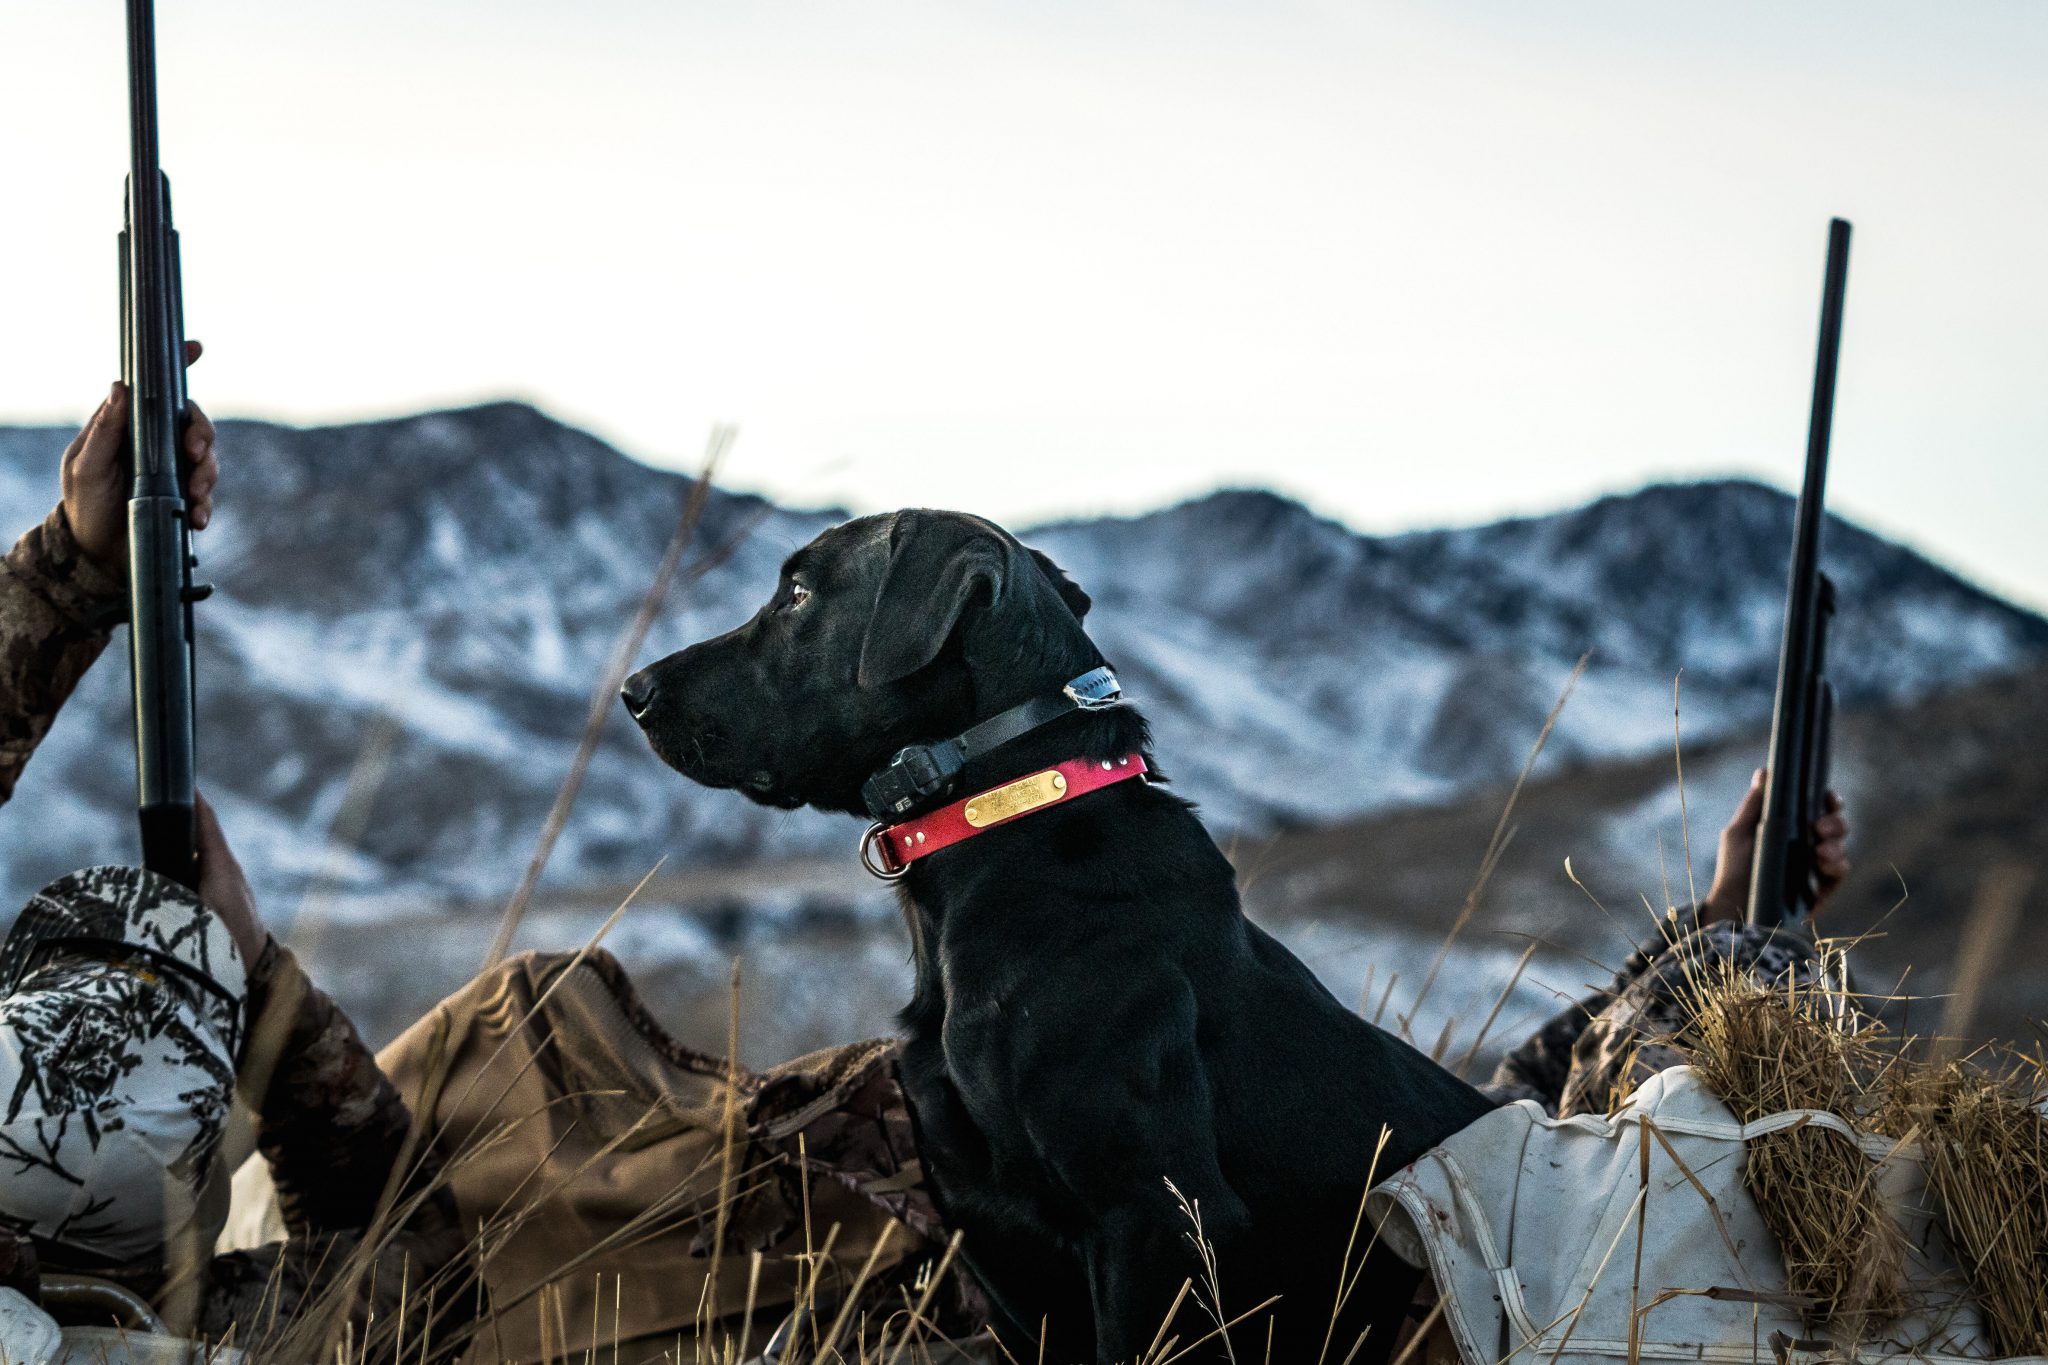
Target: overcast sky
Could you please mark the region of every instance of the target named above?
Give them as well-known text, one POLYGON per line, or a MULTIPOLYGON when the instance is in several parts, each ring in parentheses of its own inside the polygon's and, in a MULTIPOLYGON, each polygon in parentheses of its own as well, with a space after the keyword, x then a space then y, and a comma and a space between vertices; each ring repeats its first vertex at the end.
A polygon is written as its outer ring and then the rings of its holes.
MULTIPOLYGON (((2039 607, 2048 593, 2048 6, 2032 0, 1925 3, 1307 3, 717 4, 645 0, 354 0, 345 6, 161 0, 164 150, 184 239, 188 328, 211 348, 192 388, 217 413, 317 422, 518 395, 658 463, 693 464, 714 418, 742 424, 729 479, 804 504, 964 506, 1006 520, 1152 504, 1227 482, 1268 483, 1369 531, 1548 509, 1657 478, 1740 472, 1792 484, 1802 455, 1827 217, 1857 223, 1836 434, 1836 505, 2039 607)), ((0 420, 75 419, 102 392, 115 352, 114 250, 126 149, 120 4, 0 0, 0 420)))

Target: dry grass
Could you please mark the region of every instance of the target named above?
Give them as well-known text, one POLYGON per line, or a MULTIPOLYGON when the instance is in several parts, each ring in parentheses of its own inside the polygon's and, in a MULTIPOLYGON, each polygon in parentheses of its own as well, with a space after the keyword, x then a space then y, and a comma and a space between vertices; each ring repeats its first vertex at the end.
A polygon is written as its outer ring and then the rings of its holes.
MULTIPOLYGON (((1693 1019, 1680 1041, 1708 1085, 1746 1122, 1786 1110, 1818 1109, 1920 1154, 1934 1211, 1963 1267, 1993 1343, 2002 1356, 2048 1355, 2048 1069, 2042 1058, 1982 1053, 1960 1060, 1946 1056, 1948 1043, 1893 1036, 1829 991, 1773 992, 1738 974, 1698 983, 1693 1019)), ((1906 1308, 1906 1238, 1876 1189, 1877 1162, 1839 1131, 1798 1126, 1750 1142, 1744 1178, 1783 1252, 1789 1290, 1812 1300, 1815 1312, 1860 1336, 1906 1308)))
MULTIPOLYGON (((1877 1167, 1854 1140, 1830 1128, 1803 1125, 1758 1137, 1747 1144, 1744 1178, 1782 1252, 1788 1291, 1813 1301, 1814 1312, 1860 1339, 1905 1308, 1906 1239, 1876 1188, 1877 1167)), ((1743 973, 1728 972, 1694 983, 1693 1019, 1682 1041, 1703 1079, 1745 1123, 1797 1109, 1827 1112, 1855 1125, 1868 1122, 1864 1079, 1873 1073, 1874 1026, 1825 995, 1768 990, 1743 973)))
POLYGON ((2037 1058, 2011 1058, 1995 1068, 1979 1062, 1939 1060, 1893 1066, 1886 1074, 1880 1129, 1897 1135, 1918 1134, 1930 1187, 1945 1229, 1964 1266, 1994 1342, 2001 1355, 2048 1356, 2048 1120, 2040 1108, 2048 1096, 2048 1073, 2037 1058))
MULTIPOLYGON (((430 1332, 431 1306, 459 1300, 490 1274, 492 1257, 547 1207, 550 1190, 517 1190, 479 1230, 464 1258, 409 1286, 397 1315, 362 1322, 355 1312, 359 1292, 423 1191, 398 1201, 360 1241, 326 1290, 249 1344, 255 1361, 382 1362, 504 1358, 490 1348, 495 1321, 536 1302, 552 1330, 545 1358, 593 1365, 656 1357, 686 1365, 905 1365, 974 1360, 1031 1363, 1037 1358, 1028 1343, 962 1345, 948 1338, 940 1313, 958 1245, 933 1249, 908 1273, 877 1274, 879 1247, 848 1254, 835 1227, 806 1228, 797 1301, 728 1315, 707 1316, 659 1352, 606 1333, 601 1311, 623 1292, 615 1283, 598 1296, 599 1315, 572 1332, 561 1307, 563 1285, 591 1276, 594 1259, 686 1225, 722 1228, 729 1210, 767 1176, 728 1115, 726 1143, 700 1170, 681 1175, 677 1195, 608 1234, 599 1246, 573 1249, 545 1283, 502 1289, 488 1310, 430 1332), (710 1208, 683 1195, 716 1188, 710 1208)), ((2012 1060, 1994 1073, 1981 1060, 1921 1060, 1832 993, 1775 991, 1726 971, 1695 984, 1696 1014, 1682 1041, 1705 1079, 1745 1121, 1802 1108, 1834 1114, 1864 1130, 1922 1145, 1941 1219, 1961 1254, 1994 1339, 2006 1354, 2042 1354, 2048 1343, 2048 1121, 2036 1109, 2044 1090, 2040 1060, 2012 1060)), ((1874 1188, 1876 1162, 1833 1129, 1805 1126, 1753 1141, 1744 1175, 1784 1254, 1789 1288, 1846 1331, 1866 1335, 1904 1307, 1904 1237, 1874 1188)), ((1243 1362, 1264 1359, 1263 1306, 1227 1316, 1213 1255, 1204 1254, 1205 1272, 1174 1305, 1197 1308, 1207 1328, 1177 1338, 1164 1323, 1147 1360, 1160 1363, 1218 1345, 1243 1362)), ((489 1142, 507 1140, 525 1119, 513 1118, 447 1163, 449 1173, 489 1142)), ((759 1280, 759 1254, 726 1266, 759 1280)), ((1331 1362, 1354 1356, 1361 1343, 1330 1343, 1331 1362)), ((1198 1209, 1188 1208, 1194 1241, 1203 1250, 1198 1209)), ((1347 1265, 1337 1293, 1341 1304, 1356 1272, 1347 1265)))
MULTIPOLYGON (((893 1225, 865 1248, 842 1244, 839 1226, 812 1226, 807 1170, 801 1162, 803 1241, 793 1302, 757 1303, 764 1256, 716 1255, 735 1212, 770 1179, 772 1159, 754 1155, 733 1104, 724 1114, 723 1141, 692 1170, 678 1172, 674 1191, 587 1244, 571 1245, 537 1282, 513 1284, 498 1270, 497 1259, 569 1183, 594 1175, 609 1155, 632 1143, 643 1125, 662 1117, 651 1110, 570 1172, 552 1171, 545 1156, 476 1230, 460 1256, 424 1275, 390 1255, 408 1220, 437 1191, 542 1115, 508 1116, 448 1154, 429 1179, 418 1157, 362 1235, 335 1250, 336 1262, 316 1293, 299 1302, 275 1285, 264 1322, 237 1330, 225 1344, 239 1346, 254 1365, 314 1362, 338 1365, 510 1360, 496 1333, 515 1314, 538 1315, 541 1360, 571 1365, 618 1365, 654 1359, 688 1365, 1043 1365, 1037 1342, 957 1341, 946 1330, 960 1237, 884 1274, 884 1252, 907 1231, 893 1225), (569 1323, 565 1287, 590 1283, 594 1265, 652 1239, 709 1232, 711 1249, 701 1284, 676 1286, 699 1301, 696 1323, 667 1342, 622 1341, 617 1324, 625 1287, 616 1273, 600 1273, 588 1323, 569 1323), (712 1306, 720 1269, 744 1269, 748 1285, 744 1309, 717 1317, 712 1306), (394 1269, 406 1280, 394 1313, 364 1313, 378 1275, 394 1269), (486 1304, 476 1294, 480 1282, 492 1286, 486 1304)), ((1270 1312, 1278 1299, 1227 1312, 1216 1251, 1204 1231, 1199 1204, 1180 1200, 1202 1273, 1182 1286, 1139 1365, 1171 1365, 1212 1349, 1246 1365, 1272 1365, 1270 1312)), ((1333 1365, 1355 1359, 1365 1340, 1339 1341, 1333 1332, 1377 1242, 1378 1225, 1364 1217, 1364 1191, 1338 1279, 1323 1356, 1333 1365)), ((415 1114, 415 1148, 439 1148, 431 1092, 415 1114)), ((534 1022, 564 970, 521 1019, 519 1030, 534 1022)), ((444 1053, 429 1062, 429 1092, 447 1063, 444 1053)), ((738 1019, 738 970, 732 978, 732 1019, 738 1019)))

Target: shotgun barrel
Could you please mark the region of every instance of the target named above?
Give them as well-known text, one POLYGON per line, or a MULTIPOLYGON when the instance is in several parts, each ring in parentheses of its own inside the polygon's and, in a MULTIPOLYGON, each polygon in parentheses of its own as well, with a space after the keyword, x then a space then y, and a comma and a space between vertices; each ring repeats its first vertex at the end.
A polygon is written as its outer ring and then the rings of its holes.
POLYGON ((1827 637, 1835 606, 1835 587, 1820 569, 1826 480, 1851 231, 1848 221, 1831 221, 1804 480, 1797 507, 1765 789, 1747 917, 1759 926, 1798 925, 1810 916, 1819 894, 1814 823, 1824 814, 1835 694, 1825 674, 1827 637))
POLYGON ((126 0, 131 150, 121 257, 122 371, 130 396, 131 495, 129 505, 130 651, 143 864, 190 887, 197 883, 194 830, 195 781, 194 604, 203 593, 193 588, 194 567, 180 453, 188 422, 178 238, 172 224, 169 185, 159 166, 153 0, 126 0))

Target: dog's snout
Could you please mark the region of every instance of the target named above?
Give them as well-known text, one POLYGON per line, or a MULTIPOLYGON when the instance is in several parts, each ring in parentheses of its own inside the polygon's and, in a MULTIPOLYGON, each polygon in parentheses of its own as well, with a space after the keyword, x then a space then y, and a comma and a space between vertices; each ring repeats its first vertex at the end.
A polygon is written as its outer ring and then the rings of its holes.
POLYGON ((644 669, 628 677, 621 689, 621 697, 630 714, 637 720, 644 717, 653 704, 658 692, 658 685, 651 669, 644 669))

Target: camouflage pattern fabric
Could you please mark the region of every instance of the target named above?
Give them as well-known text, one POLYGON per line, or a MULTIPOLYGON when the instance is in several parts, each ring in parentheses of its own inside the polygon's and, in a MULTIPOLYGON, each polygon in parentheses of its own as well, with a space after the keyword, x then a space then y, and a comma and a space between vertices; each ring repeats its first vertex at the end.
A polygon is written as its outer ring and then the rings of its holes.
POLYGON ((10 798, 20 774, 64 702, 108 642, 113 625, 125 611, 126 582, 83 556, 60 505, 0 559, 0 802, 10 798))
POLYGON ((244 1029, 244 969, 230 934, 214 912, 185 888, 164 877, 138 868, 104 865, 67 875, 35 894, 21 912, 0 948, 0 993, 16 993, 44 961, 56 956, 117 960, 173 978, 225 1043, 230 1057, 239 1056, 244 1029))
POLYGON ((201 1224, 202 1197, 232 1102, 243 1022, 244 972, 231 937, 214 913, 183 887, 139 868, 97 867, 69 875, 37 893, 0 949, 8 993, 0 999, 0 1155, 0 1225, 87 1258, 86 1266, 159 1257, 168 1242, 185 1235, 212 1236, 201 1224))
MULTIPOLYGON (((900 1079, 900 1041, 876 1038, 813 1055, 774 1069, 749 1111, 750 1131, 764 1149, 784 1159, 776 1174, 788 1187, 799 1164, 820 1178, 838 1183, 902 1223, 935 1250, 951 1238, 926 1185, 909 1107, 900 1079)), ((948 1339, 964 1341, 987 1328, 991 1310, 984 1291, 956 1261, 927 1309, 948 1339)), ((877 1277, 864 1297, 867 1312, 883 1319, 897 1306, 889 1300, 901 1290, 887 1276, 877 1277)))
POLYGON ((1697 909, 1678 913, 1660 927, 1659 935, 1633 952, 1610 986, 1565 1009, 1504 1058, 1482 1091, 1502 1103, 1531 1098, 1554 1117, 1611 1112, 1640 1084, 1658 1072, 1688 1062, 1683 1052, 1667 1042, 1687 1024, 1690 984, 1733 969, 1768 987, 1808 987, 1823 981, 1827 962, 1812 940, 1794 929, 1761 929, 1730 919, 1701 924, 1697 909))
POLYGON ((870 1201, 920 1235, 943 1245, 949 1235, 922 1180, 922 1170, 907 1104, 898 1073, 900 1047, 894 1039, 875 1039, 804 1058, 774 1071, 749 1110, 752 1132, 765 1148, 793 1166, 800 1161, 816 1174, 837 1182, 870 1201))
MULTIPOLYGON (((339 1006, 310 983, 289 951, 271 941, 244 983, 238 961, 230 974, 237 1015, 251 1018, 238 1083, 257 1109, 259 1147, 271 1167, 289 1235, 281 1242, 218 1256, 192 1255, 189 1271, 173 1263, 179 1245, 210 1251, 218 1227, 208 1223, 187 1239, 179 1235, 217 1210, 228 1176, 213 1159, 237 1080, 237 1062, 175 976, 57 949, 42 953, 18 992, 0 1001, 0 1018, 57 1019, 11 1052, 43 1103, 0 1130, 0 1228, 16 1230, 33 1266, 35 1242, 46 1248, 42 1266, 111 1278, 153 1299, 181 1331, 260 1343, 316 1303, 359 1326, 374 1315, 396 1313, 401 1292, 434 1276, 461 1254, 465 1242, 449 1192, 438 1186, 439 1163, 424 1149, 408 1162, 406 1180, 389 1179, 405 1153, 410 1113, 339 1006), (406 1217, 357 1254, 388 1186, 406 1217), (153 1141, 139 1156, 108 1160, 117 1136, 143 1130, 153 1141), (38 1194, 71 1202, 45 1211, 32 1202, 38 1194)), ((40 894, 54 900, 69 886, 162 882, 137 869, 77 873, 40 894)), ((137 938, 160 943, 166 936, 155 922, 137 938)), ((173 884, 164 882, 197 912, 212 915, 173 884)), ((10 1057, 0 1046, 0 1079, 10 1057)))

